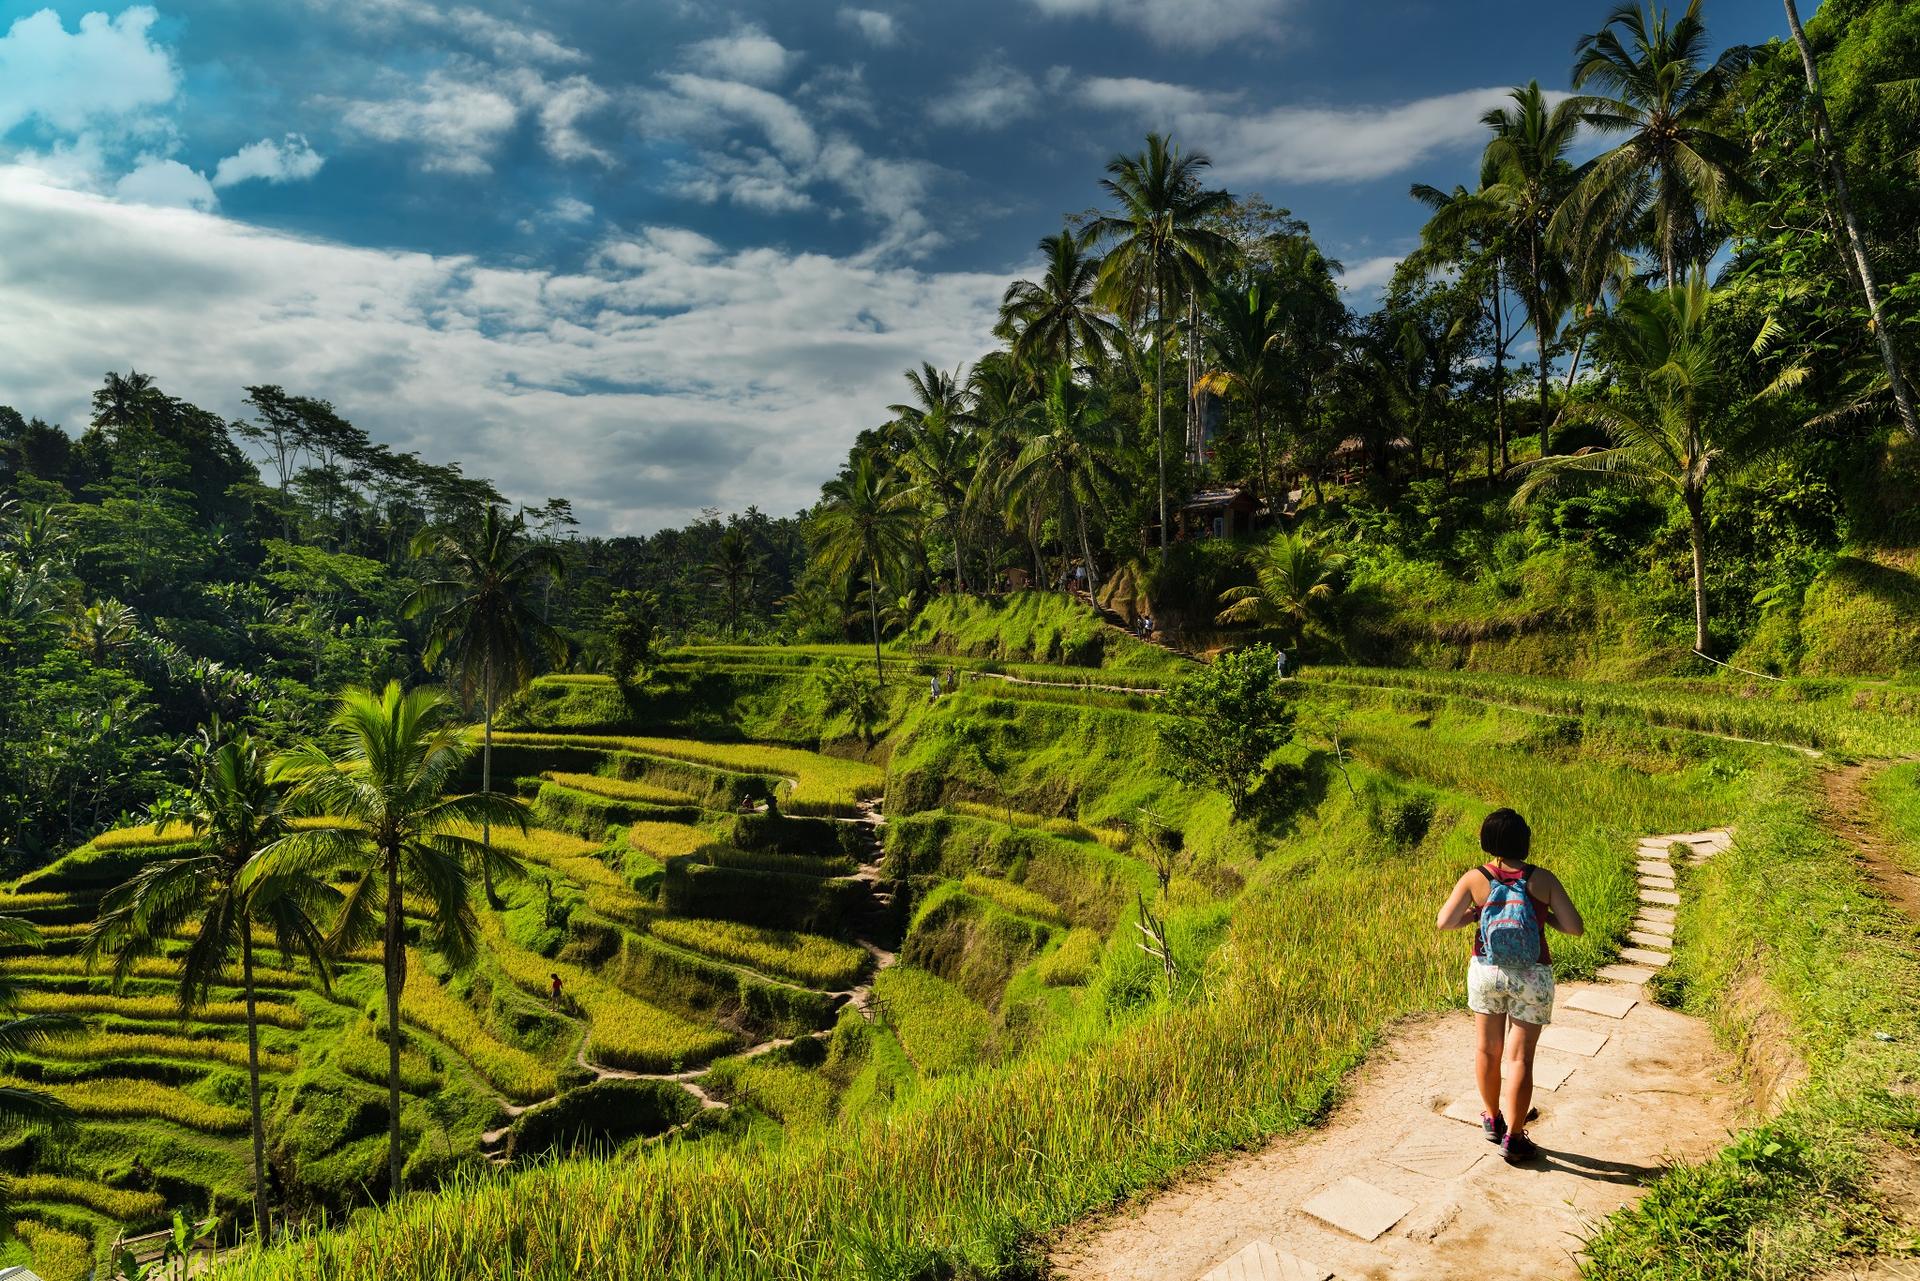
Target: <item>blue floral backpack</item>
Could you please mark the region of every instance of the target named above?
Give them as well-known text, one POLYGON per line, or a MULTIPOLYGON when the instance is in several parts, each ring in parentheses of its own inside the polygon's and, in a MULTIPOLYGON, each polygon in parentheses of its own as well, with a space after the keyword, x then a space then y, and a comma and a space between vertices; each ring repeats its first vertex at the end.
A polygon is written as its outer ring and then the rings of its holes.
POLYGON ((1541 924, 1528 888, 1528 875, 1522 875, 1517 881, 1504 881, 1488 873, 1490 892, 1480 914, 1479 932, 1481 957, 1486 963, 1506 967, 1536 964, 1540 959, 1541 924))

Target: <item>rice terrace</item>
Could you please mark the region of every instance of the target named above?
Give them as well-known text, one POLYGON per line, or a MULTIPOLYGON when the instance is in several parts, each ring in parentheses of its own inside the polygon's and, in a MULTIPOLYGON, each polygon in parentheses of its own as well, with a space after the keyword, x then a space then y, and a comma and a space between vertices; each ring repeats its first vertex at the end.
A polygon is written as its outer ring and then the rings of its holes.
POLYGON ((1314 6, 1299 0, 986 0, 974 5, 357 0, 344 6, 32 3, 0 8, 0 1281, 1368 1281, 1500 1277, 1605 1281, 1841 1281, 1920 1276, 1920 99, 1920 6, 1901 0, 1723 0, 1314 6))

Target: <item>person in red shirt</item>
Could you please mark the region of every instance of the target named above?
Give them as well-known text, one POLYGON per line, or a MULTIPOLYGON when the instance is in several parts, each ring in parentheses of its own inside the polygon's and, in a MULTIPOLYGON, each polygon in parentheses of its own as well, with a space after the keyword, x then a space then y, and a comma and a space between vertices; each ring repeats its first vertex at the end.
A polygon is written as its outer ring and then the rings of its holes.
POLYGON ((1488 815, 1481 828, 1481 844, 1490 861, 1462 874, 1436 920, 1441 931, 1476 925, 1468 974, 1468 1004, 1476 1023, 1476 1078, 1483 1103, 1482 1126, 1489 1141, 1500 1145, 1509 1164, 1524 1161, 1536 1151, 1523 1129, 1531 1111, 1534 1056, 1541 1031, 1551 1020, 1555 987, 1546 928, 1572 936, 1585 932, 1582 918, 1555 874, 1530 862, 1531 830, 1515 810, 1502 808, 1488 815))

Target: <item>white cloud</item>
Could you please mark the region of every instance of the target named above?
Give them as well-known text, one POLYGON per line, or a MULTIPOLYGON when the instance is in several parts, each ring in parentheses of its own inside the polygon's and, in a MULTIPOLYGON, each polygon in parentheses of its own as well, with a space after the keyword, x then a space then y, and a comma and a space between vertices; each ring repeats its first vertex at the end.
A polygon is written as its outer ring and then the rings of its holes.
POLYGON ((608 240, 585 270, 568 273, 490 267, 472 259, 359 248, 306 240, 187 210, 130 205, 60 187, 33 169, 0 166, 0 239, 14 268, 0 278, 0 367, 9 370, 8 400, 23 412, 79 426, 100 372, 134 359, 171 393, 237 416, 244 384, 267 380, 328 399, 381 441, 494 478, 515 500, 570 495, 590 530, 637 533, 690 518, 706 505, 785 512, 810 504, 860 428, 883 420, 902 371, 925 357, 946 369, 987 351, 1006 275, 934 272, 762 248, 730 252, 694 231, 659 229, 608 240))
POLYGON ((1040 90, 1031 77, 1004 61, 1004 55, 996 53, 992 58, 955 82, 948 92, 928 104, 928 116, 938 124, 969 126, 982 129, 999 129, 1036 113, 1040 105, 1040 90))
POLYGON ((212 178, 212 187, 220 188, 255 179, 277 184, 311 179, 325 163, 303 135, 290 133, 279 142, 264 138, 219 161, 212 178))
POLYGON ((901 34, 898 23, 892 15, 878 10, 847 7, 839 11, 840 22, 856 31, 870 43, 878 47, 890 47, 899 41, 901 34))
POLYGON ((1209 152, 1223 181, 1351 182, 1381 178, 1410 169, 1434 153, 1482 142, 1486 134, 1479 117, 1490 107, 1506 102, 1510 90, 1500 88, 1477 89, 1420 99, 1393 106, 1245 108, 1235 94, 1214 94, 1157 81, 1092 77, 1081 83, 1081 97, 1091 105, 1128 112, 1149 124, 1171 129, 1185 145, 1209 152))
POLYGON ((685 50, 686 62, 696 70, 717 77, 764 86, 778 84, 799 60, 799 54, 789 50, 758 25, 744 24, 735 27, 728 35, 711 38, 694 43, 685 50))
POLYGON ((549 216, 555 221, 570 224, 578 224, 588 222, 593 218, 595 211, 592 204, 574 197, 564 196, 555 200, 550 208, 549 216))
POLYGON ((1383 289, 1391 280, 1403 256, 1393 255, 1371 257, 1347 264, 1338 279, 1339 286, 1348 293, 1365 294, 1383 289))
POLYGON ((867 252, 872 256, 924 253, 943 240, 921 210, 937 169, 928 162, 874 157, 845 134, 820 132, 790 100, 768 90, 735 81, 672 72, 661 77, 662 88, 637 94, 639 126, 653 137, 702 143, 691 156, 671 161, 667 170, 678 193, 703 201, 727 200, 765 212, 790 212, 817 206, 816 186, 831 185, 884 227, 881 237, 867 252), (749 140, 742 128, 757 134, 759 141, 749 140))
POLYGON ((425 168, 457 173, 476 174, 491 172, 491 155, 519 118, 519 104, 499 87, 461 74, 435 70, 404 96, 378 101, 347 102, 340 118, 347 127, 379 141, 418 144, 426 152, 425 168))
POLYGON ((159 15, 149 6, 131 6, 112 19, 102 12, 86 13, 71 34, 51 7, 16 20, 0 40, 0 135, 27 121, 38 121, 58 131, 73 133, 131 117, 172 100, 180 78, 168 51, 150 40, 150 28, 159 15))
POLYGON ((471 6, 443 8, 426 0, 309 0, 310 6, 329 15, 342 14, 362 29, 383 34, 408 25, 453 34, 472 46, 485 49, 505 61, 518 64, 572 65, 585 61, 586 55, 544 30, 515 23, 471 6))
POLYGON ((1030 0, 1044 14, 1056 17, 1104 16, 1142 31, 1159 44, 1199 50, 1209 49, 1251 37, 1271 38, 1281 30, 1280 16, 1296 6, 1297 0, 1030 0))
POLYGON ((612 157, 588 138, 579 123, 612 102, 611 95, 582 74, 550 82, 529 67, 500 72, 466 59, 457 59, 387 99, 354 101, 343 104, 341 120, 347 127, 379 141, 418 145, 426 152, 425 168, 464 174, 490 173, 494 153, 528 112, 538 124, 547 153, 561 162, 592 160, 611 164, 612 157))
POLYGON ((217 208, 218 199, 213 186, 204 175, 176 160, 147 157, 117 182, 114 193, 120 200, 149 205, 204 210, 217 208))

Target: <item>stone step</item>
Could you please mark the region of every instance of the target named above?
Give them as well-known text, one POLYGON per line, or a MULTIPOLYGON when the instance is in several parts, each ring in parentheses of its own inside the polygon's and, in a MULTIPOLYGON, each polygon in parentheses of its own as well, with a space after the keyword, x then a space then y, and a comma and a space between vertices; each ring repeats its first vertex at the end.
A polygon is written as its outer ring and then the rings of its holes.
MULTIPOLYGON (((1674 933, 1674 923, 1670 921, 1659 921, 1642 915, 1635 918, 1631 924, 1630 929, 1670 940, 1674 933)), ((1670 946, 1670 944, 1664 943, 1657 946, 1670 946)))
POLYGON ((1276 1247, 1264 1240, 1254 1240, 1202 1275, 1199 1281, 1333 1281, 1334 1274, 1331 1270, 1276 1247))
POLYGON ((1305 1213, 1365 1242, 1372 1242, 1389 1230, 1414 1208, 1413 1202, 1350 1175, 1331 1185, 1307 1200, 1301 1207, 1305 1213))
POLYGON ((1633 985, 1643 984, 1651 978, 1655 972, 1652 968, 1621 964, 1613 964, 1601 967, 1596 971, 1599 977, 1614 983, 1633 985))
POLYGON ((1678 895, 1672 891, 1668 890, 1642 888, 1640 895, 1642 902, 1659 906, 1672 907, 1677 907, 1679 903, 1678 895))
POLYGON ((1670 951, 1672 944, 1671 934, 1661 935, 1635 929, 1629 931, 1628 938, 1633 944, 1650 949, 1670 951))
POLYGON ((1620 950, 1621 959, 1635 964, 1659 969, 1665 967, 1670 963, 1671 957, 1670 953, 1639 947, 1627 947, 1620 950))

